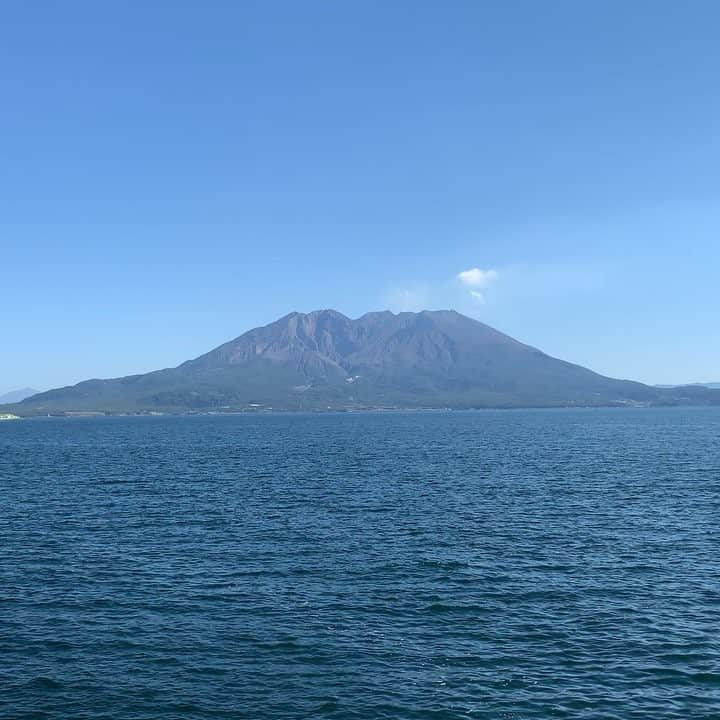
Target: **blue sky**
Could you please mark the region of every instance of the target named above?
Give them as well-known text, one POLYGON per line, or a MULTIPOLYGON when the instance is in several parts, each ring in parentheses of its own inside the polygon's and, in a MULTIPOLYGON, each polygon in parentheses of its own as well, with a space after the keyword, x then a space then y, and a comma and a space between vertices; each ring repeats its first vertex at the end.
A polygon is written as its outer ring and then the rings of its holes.
POLYGON ((171 366, 290 311, 333 307, 354 317, 373 309, 456 308, 553 354, 611 375, 655 382, 720 380, 719 297, 720 231, 720 45, 717 41, 720 5, 714 2, 418 2, 102 2, 5 3, 0 32, 0 277, 2 281, 0 391, 26 385, 41 388, 171 366))

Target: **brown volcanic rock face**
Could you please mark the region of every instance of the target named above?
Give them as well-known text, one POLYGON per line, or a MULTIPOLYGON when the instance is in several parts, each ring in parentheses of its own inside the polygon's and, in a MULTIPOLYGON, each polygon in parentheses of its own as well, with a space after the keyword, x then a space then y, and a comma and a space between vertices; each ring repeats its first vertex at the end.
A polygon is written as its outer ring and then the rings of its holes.
POLYGON ((341 368, 346 372, 358 367, 397 364, 411 366, 440 364, 448 366, 457 360, 460 347, 467 351, 507 348, 522 352, 532 349, 485 325, 452 311, 393 314, 389 312, 369 313, 354 321, 333 310, 322 310, 307 314, 293 313, 267 326, 253 330, 182 366, 186 368, 219 367, 242 364, 259 358, 279 362, 291 361, 301 356, 311 356, 322 362, 341 368))
POLYGON ((267 326, 252 330, 208 353, 179 367, 187 369, 204 369, 236 366, 260 360, 289 365, 310 375, 315 372, 341 376, 347 375, 342 366, 343 359, 358 346, 357 334, 352 321, 335 311, 327 310, 307 314, 293 313, 267 326))

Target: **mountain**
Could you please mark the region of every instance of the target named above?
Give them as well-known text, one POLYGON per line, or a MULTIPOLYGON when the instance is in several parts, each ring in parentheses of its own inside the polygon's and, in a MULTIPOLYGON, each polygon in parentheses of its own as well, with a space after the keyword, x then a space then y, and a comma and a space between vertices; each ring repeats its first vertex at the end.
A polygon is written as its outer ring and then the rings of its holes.
POLYGON ((373 312, 353 320, 331 309, 305 313, 292 313, 269 325, 251 330, 202 356, 174 368, 109 380, 88 380, 77 385, 41 393, 9 408, 21 415, 73 411, 134 412, 154 411, 167 412, 264 409, 338 409, 392 407, 442 407, 465 408, 496 407, 609 406, 660 404, 720 404, 720 392, 694 387, 666 390, 624 380, 611 379, 574 364, 555 359, 484 324, 453 311, 426 311, 414 313, 373 312))
POLYGON ((17 403, 38 393, 37 390, 30 388, 22 388, 22 389, 11 391, 4 394, 0 395, 0 404, 17 403))

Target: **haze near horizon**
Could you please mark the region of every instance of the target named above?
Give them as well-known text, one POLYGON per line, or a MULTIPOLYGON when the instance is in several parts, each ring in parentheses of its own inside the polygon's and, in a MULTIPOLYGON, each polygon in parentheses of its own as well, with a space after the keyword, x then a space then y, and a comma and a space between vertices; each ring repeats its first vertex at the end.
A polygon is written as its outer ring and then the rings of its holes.
POLYGON ((455 308, 535 347, 613 377, 668 384, 718 380, 720 353, 716 275, 720 260, 716 128, 720 102, 715 91, 720 59, 714 31, 720 12, 715 3, 605 3, 598 7, 561 1, 549 7, 523 1, 500 4, 366 3, 362 5, 214 3, 212 12, 189 3, 76 4, 62 7, 48 3, 7 9, 0 32, 5 110, 0 116, 5 158, 0 172, 3 294, 0 317, 7 351, 0 355, 0 392, 28 386, 42 389, 170 367, 292 311, 334 307, 352 318, 382 308, 405 310, 455 308))

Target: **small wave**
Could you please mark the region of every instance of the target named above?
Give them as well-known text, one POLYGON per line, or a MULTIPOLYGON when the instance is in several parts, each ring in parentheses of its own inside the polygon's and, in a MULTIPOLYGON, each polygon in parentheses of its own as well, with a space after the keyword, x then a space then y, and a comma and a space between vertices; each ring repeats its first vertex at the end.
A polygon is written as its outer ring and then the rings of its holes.
POLYGON ((26 683, 27 688, 46 690, 58 690, 62 688, 62 683, 46 676, 38 676, 33 678, 26 683))

